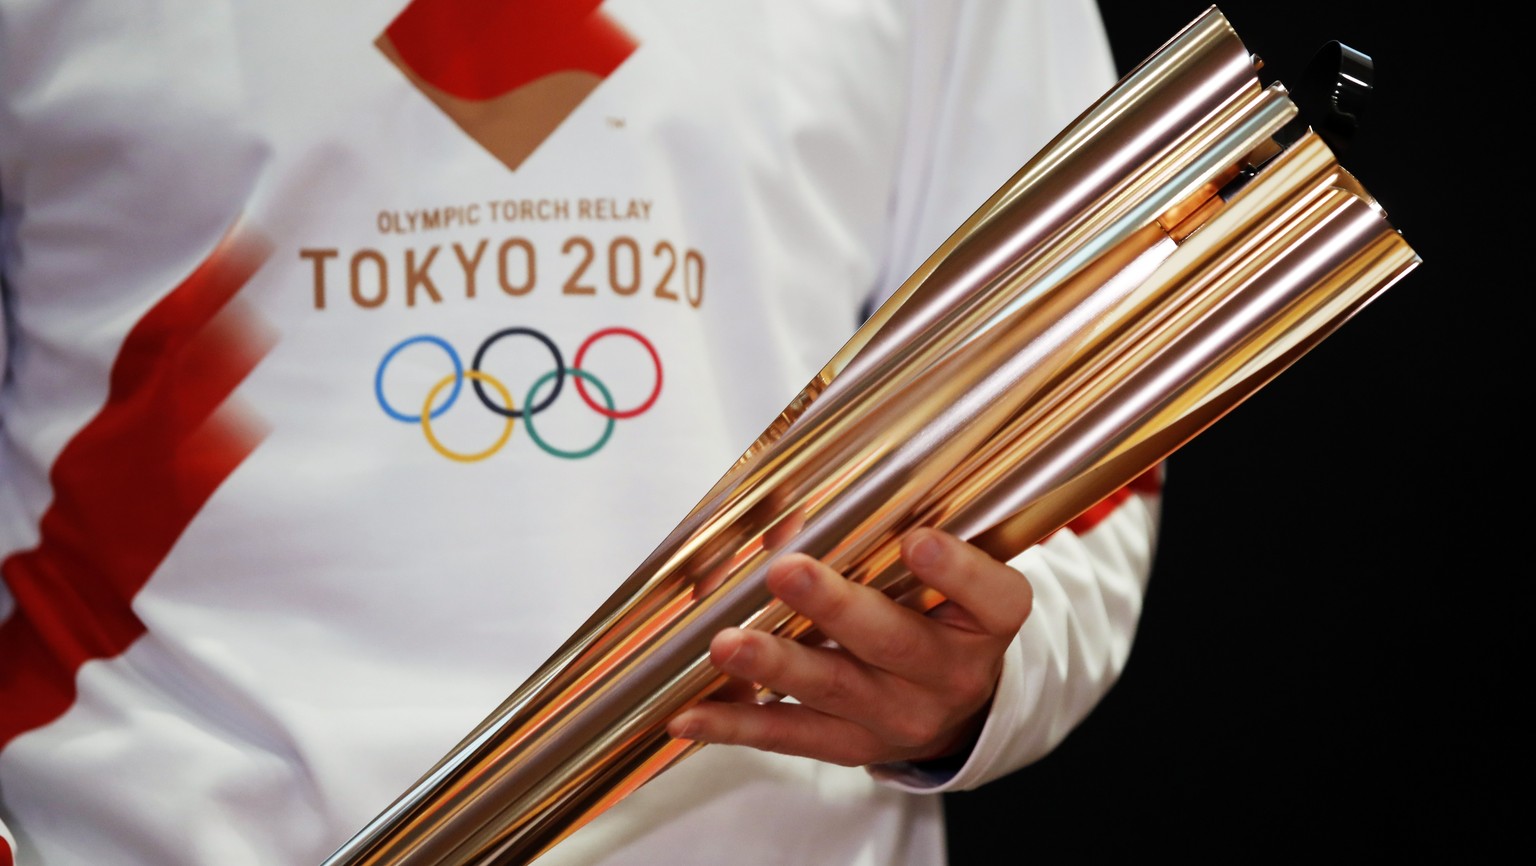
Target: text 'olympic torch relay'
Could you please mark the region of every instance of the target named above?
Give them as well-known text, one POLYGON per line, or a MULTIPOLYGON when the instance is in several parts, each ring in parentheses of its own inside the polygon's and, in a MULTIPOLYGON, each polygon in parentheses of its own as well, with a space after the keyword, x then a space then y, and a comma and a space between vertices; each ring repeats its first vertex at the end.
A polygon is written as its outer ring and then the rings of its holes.
POLYGON ((803 552, 922 611, 943 600, 919 586, 899 562, 899 537, 919 524, 940 527, 1006 560, 1033 545, 1179 448, 1306 353, 1421 261, 1314 128, 1298 127, 1298 106, 1281 84, 1261 85, 1253 57, 1214 6, 1116 84, 996 192, 875 313, 677 527, 545 665, 421 779, 323 864, 526 864, 700 746, 667 737, 666 721, 726 683, 708 662, 708 643, 720 628, 742 626, 813 641, 810 624, 773 599, 763 584, 767 565, 785 552, 803 552))

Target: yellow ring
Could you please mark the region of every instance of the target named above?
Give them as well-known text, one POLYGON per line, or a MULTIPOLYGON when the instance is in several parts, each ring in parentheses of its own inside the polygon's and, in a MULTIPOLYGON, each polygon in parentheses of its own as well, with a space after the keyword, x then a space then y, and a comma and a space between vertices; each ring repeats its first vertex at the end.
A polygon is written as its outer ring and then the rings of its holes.
MULTIPOLYGON (((435 437, 430 422, 430 411, 436 396, 442 389, 456 380, 456 375, 450 374, 434 386, 427 394, 421 416, 420 423, 427 440, 438 453, 451 459, 462 462, 473 462, 485 459, 496 453, 508 440, 513 431, 514 417, 507 414, 504 430, 498 439, 488 449, 472 454, 463 454, 450 450, 435 437)), ((509 410, 515 408, 512 397, 506 387, 495 378, 481 371, 469 370, 462 373, 465 377, 483 382, 493 387, 502 397, 509 410)))

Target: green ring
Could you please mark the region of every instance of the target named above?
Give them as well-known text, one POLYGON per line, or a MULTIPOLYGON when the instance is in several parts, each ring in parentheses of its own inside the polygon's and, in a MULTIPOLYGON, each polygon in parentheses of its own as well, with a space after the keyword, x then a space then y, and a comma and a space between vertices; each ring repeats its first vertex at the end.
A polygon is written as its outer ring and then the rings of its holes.
MULTIPOLYGON (((586 458, 597 452, 605 445, 612 433, 616 423, 614 418, 608 416, 605 430, 596 443, 581 451, 565 451, 549 445, 537 432, 532 419, 534 413, 525 413, 524 424, 526 431, 536 444, 547 453, 555 456, 573 460, 586 458)), ((595 376, 576 368, 569 368, 565 372, 591 383, 598 389, 611 412, 616 407, 609 391, 595 376)), ((546 382, 556 377, 559 371, 550 371, 534 381, 528 392, 528 399, 524 405, 536 405, 534 399, 539 388, 546 382)))

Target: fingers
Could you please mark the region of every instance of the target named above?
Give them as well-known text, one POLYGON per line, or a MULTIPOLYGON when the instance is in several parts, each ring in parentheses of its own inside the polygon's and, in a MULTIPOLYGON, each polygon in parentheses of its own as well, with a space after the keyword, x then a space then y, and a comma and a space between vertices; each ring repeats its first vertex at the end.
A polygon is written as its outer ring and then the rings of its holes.
POLYGON ((902 560, 923 583, 950 600, 926 615, 899 603, 879 591, 847 579, 818 560, 799 554, 779 558, 765 575, 768 589, 831 641, 819 646, 755 630, 723 629, 710 644, 710 661, 747 695, 760 686, 794 700, 763 705, 729 698, 701 702, 676 716, 667 727, 673 737, 739 745, 853 765, 948 753, 983 721, 1001 670, 1003 652, 1030 612, 1033 592, 1023 575, 979 549, 943 532, 924 529, 907 534, 902 543, 902 560))
POLYGON ((990 635, 1011 639, 1031 612, 1033 596, 1032 588, 1023 574, 978 548, 942 531, 921 527, 909 533, 902 540, 902 560, 920 580, 969 613, 979 629, 990 635))
POLYGON ((945 643, 957 638, 934 625, 985 636, 994 641, 1009 642, 1029 615, 1033 597, 1029 582, 1021 573, 950 534, 930 529, 917 529, 905 536, 902 545, 903 560, 918 578, 952 602, 930 618, 896 603, 879 591, 847 580, 830 568, 806 556, 788 556, 773 565, 767 576, 768 588, 795 611, 814 622, 818 630, 868 664, 926 682, 952 675, 943 662, 951 656, 945 643))
MULTIPOLYGON (((767 587, 790 607, 813 622, 822 633, 865 664, 884 671, 900 672, 905 679, 932 680, 944 676, 937 663, 941 656, 939 624, 895 602, 877 590, 847 580, 827 566, 808 557, 794 555, 776 563, 766 576, 767 587)), ((838 680, 836 668, 821 672, 830 682, 785 684, 790 688, 769 685, 806 703, 813 703, 813 696, 794 689, 816 686, 815 696, 854 690, 853 684, 838 680)), ((791 655, 786 649, 779 657, 791 655)), ((836 656, 823 652, 828 659, 836 656)))
POLYGON ((678 715, 669 722, 666 732, 674 738, 710 743, 741 745, 778 753, 811 758, 850 767, 891 760, 891 749, 868 730, 854 723, 797 704, 779 703, 766 706, 740 703, 704 702, 678 715))
POLYGON ((875 671, 843 652, 807 645, 754 630, 731 628, 718 633, 710 645, 710 659, 717 669, 736 679, 759 684, 779 694, 791 696, 802 705, 839 717, 859 717, 888 697, 889 685, 878 678, 875 671))

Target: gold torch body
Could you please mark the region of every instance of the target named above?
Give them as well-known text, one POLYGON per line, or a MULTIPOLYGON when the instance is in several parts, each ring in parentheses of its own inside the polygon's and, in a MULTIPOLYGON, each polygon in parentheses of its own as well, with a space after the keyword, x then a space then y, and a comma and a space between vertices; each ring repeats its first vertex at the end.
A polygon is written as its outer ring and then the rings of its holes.
POLYGON ((1028 162, 906 280, 567 643, 435 767, 325 862, 325 866, 528 863, 699 746, 666 737, 666 721, 724 684, 708 660, 708 642, 722 627, 743 626, 814 641, 813 626, 776 601, 763 585, 768 563, 789 552, 805 553, 920 610, 941 601, 904 571, 897 552, 900 535, 917 526, 938 526, 1007 559, 1030 547, 1159 462, 1272 379, 1418 264, 1420 260, 1320 137, 1310 130, 1283 142, 1299 111, 1282 86, 1259 84, 1254 60, 1223 16, 1213 7, 1133 70, 1028 162))

